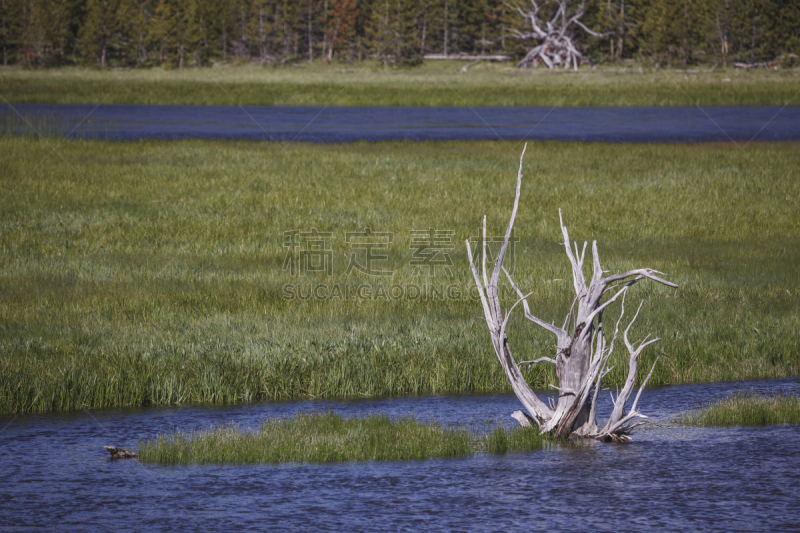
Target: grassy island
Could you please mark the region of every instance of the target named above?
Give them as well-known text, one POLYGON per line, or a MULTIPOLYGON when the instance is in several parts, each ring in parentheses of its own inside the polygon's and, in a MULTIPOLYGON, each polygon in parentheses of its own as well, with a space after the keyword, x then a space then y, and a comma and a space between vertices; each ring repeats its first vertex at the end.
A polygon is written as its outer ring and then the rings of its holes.
POLYGON ((749 426, 764 426, 790 424, 795 425, 800 423, 800 397, 793 395, 770 395, 751 393, 737 393, 728 398, 682 414, 678 418, 679 422, 688 425, 708 427, 749 426))
POLYGON ((259 431, 245 431, 234 426, 218 427, 209 430, 189 433, 179 432, 162 435, 138 445, 139 461, 171 465, 204 464, 250 464, 355 462, 360 461, 394 461, 465 457, 481 453, 500 453, 539 450, 552 443, 533 429, 511 428, 496 428, 484 434, 479 434, 464 428, 446 428, 434 422, 420 422, 412 417, 393 419, 386 416, 376 415, 345 419, 336 413, 301 414, 295 417, 269 420, 262 423, 259 431))

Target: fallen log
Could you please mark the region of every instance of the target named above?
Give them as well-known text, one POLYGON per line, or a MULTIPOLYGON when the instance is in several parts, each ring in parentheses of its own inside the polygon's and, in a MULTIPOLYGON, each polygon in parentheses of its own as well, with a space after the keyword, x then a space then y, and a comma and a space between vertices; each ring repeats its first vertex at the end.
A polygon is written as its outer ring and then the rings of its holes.
POLYGON ((766 69, 779 67, 780 61, 773 61, 771 62, 758 62, 754 63, 736 62, 733 63, 734 68, 738 69, 742 68, 748 70, 752 68, 764 68, 766 69))
POLYGON ((426 54, 422 57, 426 60, 453 60, 476 61, 499 61, 497 62, 510 61, 512 58, 508 55, 477 55, 455 54, 426 54))

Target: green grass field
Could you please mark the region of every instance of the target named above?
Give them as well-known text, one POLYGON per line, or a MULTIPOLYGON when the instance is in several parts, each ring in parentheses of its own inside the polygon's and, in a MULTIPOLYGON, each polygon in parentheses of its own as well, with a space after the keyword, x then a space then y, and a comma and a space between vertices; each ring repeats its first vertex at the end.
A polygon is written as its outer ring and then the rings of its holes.
POLYGON ((459 69, 464 62, 432 61, 418 68, 393 70, 378 68, 373 61, 352 65, 301 64, 294 67, 216 66, 211 68, 178 70, 146 69, 97 71, 74 68, 27 70, 19 68, 0 69, 0 103, 115 104, 355 106, 530 106, 559 107, 608 106, 645 106, 800 105, 800 69, 739 71, 731 68, 657 71, 647 68, 639 72, 639 66, 587 68, 577 71, 519 70, 508 64, 481 63, 462 74, 459 69))
POLYGON ((682 414, 678 416, 677 421, 682 424, 705 427, 756 426, 762 426, 791 424, 795 425, 800 424, 800 397, 789 395, 764 395, 752 393, 738 393, 728 398, 682 414))
POLYGON ((204 464, 238 464, 317 463, 377 461, 396 461, 467 457, 480 453, 501 453, 539 450, 556 443, 535 430, 517 427, 509 429, 500 427, 485 431, 444 427, 434 422, 420 422, 412 417, 393 419, 380 415, 374 415, 345 419, 334 413, 312 413, 289 418, 265 420, 258 431, 246 431, 234 426, 218 427, 192 433, 180 432, 161 435, 138 444, 139 461, 171 465, 204 464))
MULTIPOLYGON (((464 239, 477 236, 482 215, 488 214, 489 235, 500 235, 510 214, 520 143, 408 143, 317 145, 195 141, 118 143, 0 138, 0 414, 196 402, 226 403, 270 399, 365 397, 508 391, 492 350, 478 301, 471 298, 464 239), (452 261, 451 276, 441 266, 414 274, 415 230, 438 229, 452 261), (352 255, 364 267, 367 252, 350 233, 368 228, 393 236, 386 250, 375 249, 370 272, 391 271, 388 277, 347 270, 352 255), (285 232, 313 230, 332 233, 321 240, 326 253, 314 255, 314 239, 306 239, 291 260, 311 259, 302 276, 292 276, 285 232), (331 273, 312 270, 327 256, 331 273)), ((574 240, 597 239, 604 269, 617 272, 638 266, 656 268, 681 287, 677 290, 642 282, 629 293, 629 302, 647 301, 632 332, 632 340, 651 334, 662 340, 644 352, 640 368, 647 369, 659 357, 651 384, 780 377, 799 373, 800 221, 799 143, 676 145, 629 145, 537 143, 529 145, 513 258, 515 280, 530 297, 534 313, 546 320, 562 321, 572 301, 569 265, 559 244, 558 208, 574 240)), ((517 357, 527 359, 554 354, 554 338, 524 322, 521 314, 512 318, 510 338, 517 357)), ((540 365, 527 375, 540 388, 554 382, 550 365, 540 365)), ((622 383, 627 363, 620 358, 606 382, 622 383)))

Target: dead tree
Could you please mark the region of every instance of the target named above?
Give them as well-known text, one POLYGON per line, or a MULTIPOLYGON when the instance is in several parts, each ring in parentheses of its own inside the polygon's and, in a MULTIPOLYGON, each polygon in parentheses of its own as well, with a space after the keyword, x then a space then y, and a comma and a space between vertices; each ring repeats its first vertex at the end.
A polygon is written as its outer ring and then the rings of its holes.
POLYGON ((641 386, 629 410, 625 413, 625 407, 632 394, 636 382, 639 357, 644 348, 658 340, 647 337, 637 345, 629 340, 629 331, 638 314, 639 309, 623 332, 623 340, 628 353, 629 367, 625 385, 616 397, 612 395, 613 411, 605 425, 597 426, 596 409, 603 378, 610 371, 609 360, 615 346, 624 312, 624 299, 629 287, 646 278, 674 288, 678 286, 657 276, 660 272, 645 268, 605 277, 600 264, 596 241, 592 243, 593 274, 588 284, 583 271, 586 243, 579 254, 577 242, 573 253, 567 229, 559 216, 566 254, 571 264, 575 299, 562 327, 547 323, 532 314, 528 302, 503 265, 519 204, 522 175, 523 149, 518 174, 515 198, 510 220, 490 277, 486 273, 486 216, 483 220, 482 277, 476 268, 469 240, 466 244, 471 268, 480 296, 492 343, 507 380, 528 414, 518 411, 511 415, 523 425, 537 424, 541 433, 560 437, 577 436, 593 438, 606 441, 627 442, 633 429, 642 423, 638 418, 648 418, 637 410, 638 399, 653 371, 654 364, 641 386), (555 358, 542 357, 536 360, 517 362, 513 356, 507 337, 507 325, 512 312, 521 303, 527 319, 556 336, 557 345, 555 358), (558 386, 550 385, 558 391, 558 400, 547 405, 537 396, 524 379, 521 367, 536 364, 551 364, 555 366, 558 386), (519 298, 504 314, 499 298, 498 286, 503 273, 519 298), (622 309, 609 342, 606 338, 602 312, 617 301, 621 301, 622 309))
POLYGON ((510 5, 512 9, 516 10, 525 21, 526 30, 512 30, 513 35, 520 39, 534 39, 540 43, 529 51, 523 59, 517 63, 517 67, 535 67, 542 63, 552 69, 562 66, 565 70, 572 64, 576 71, 583 57, 573 42, 573 33, 576 26, 582 29, 592 36, 603 38, 604 34, 593 31, 580 21, 584 14, 585 0, 573 11, 574 0, 544 0, 541 5, 535 0, 530 0, 531 8, 523 8, 519 3, 512 1, 510 5), (542 20, 541 8, 555 3, 555 10, 549 20, 542 20))

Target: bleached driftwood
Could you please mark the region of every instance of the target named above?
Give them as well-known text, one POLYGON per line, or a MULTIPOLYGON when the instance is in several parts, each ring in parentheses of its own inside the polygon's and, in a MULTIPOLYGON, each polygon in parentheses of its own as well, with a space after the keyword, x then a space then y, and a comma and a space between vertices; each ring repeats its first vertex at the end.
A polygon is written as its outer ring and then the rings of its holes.
POLYGON ((637 410, 638 399, 653 371, 646 377, 627 413, 625 407, 634 389, 637 375, 639 357, 644 348, 658 340, 645 338, 639 345, 629 342, 629 332, 638 315, 639 309, 623 332, 624 343, 628 353, 629 365, 626 383, 615 399, 612 395, 613 409, 609 420, 601 428, 596 421, 596 408, 603 378, 611 369, 608 365, 624 314, 624 299, 629 288, 642 279, 649 279, 674 288, 678 286, 659 277, 661 273, 651 269, 636 269, 620 274, 603 277, 596 241, 592 243, 593 274, 588 284, 583 272, 586 244, 579 253, 577 242, 573 253, 567 229, 559 216, 566 254, 571 264, 575 299, 562 327, 549 324, 532 314, 527 300, 503 265, 519 204, 522 176, 523 150, 517 179, 516 194, 510 220, 490 277, 486 270, 486 216, 483 220, 482 270, 479 275, 468 239, 466 243, 471 269, 477 286, 493 346, 508 382, 529 415, 517 410, 512 416, 524 426, 532 422, 538 425, 541 432, 563 437, 574 435, 618 442, 628 442, 631 431, 646 417, 637 410), (507 336, 507 325, 512 312, 521 303, 527 319, 556 336, 557 344, 555 359, 545 357, 519 363, 513 357, 507 336), (559 391, 558 402, 549 406, 540 400, 524 379, 521 366, 541 363, 555 365, 558 385, 551 386, 559 391), (606 340, 602 312, 617 301, 621 301, 621 312, 610 341, 606 340), (519 298, 504 314, 499 298, 498 286, 502 272, 519 298))
POLYGON ((525 21, 527 29, 523 31, 517 30, 512 30, 512 34, 519 39, 534 39, 540 43, 530 50, 522 60, 517 63, 517 67, 534 67, 542 63, 551 69, 561 66, 566 69, 572 65, 576 71, 584 56, 578 50, 572 40, 573 32, 576 26, 596 37, 602 37, 606 35, 593 31, 581 22, 585 7, 585 0, 582 0, 576 9, 572 10, 575 0, 543 0, 541 4, 534 0, 530 0, 532 7, 523 7, 514 0, 510 0, 509 4, 525 21), (540 14, 542 7, 555 3, 555 8, 549 20, 542 20, 540 14))

